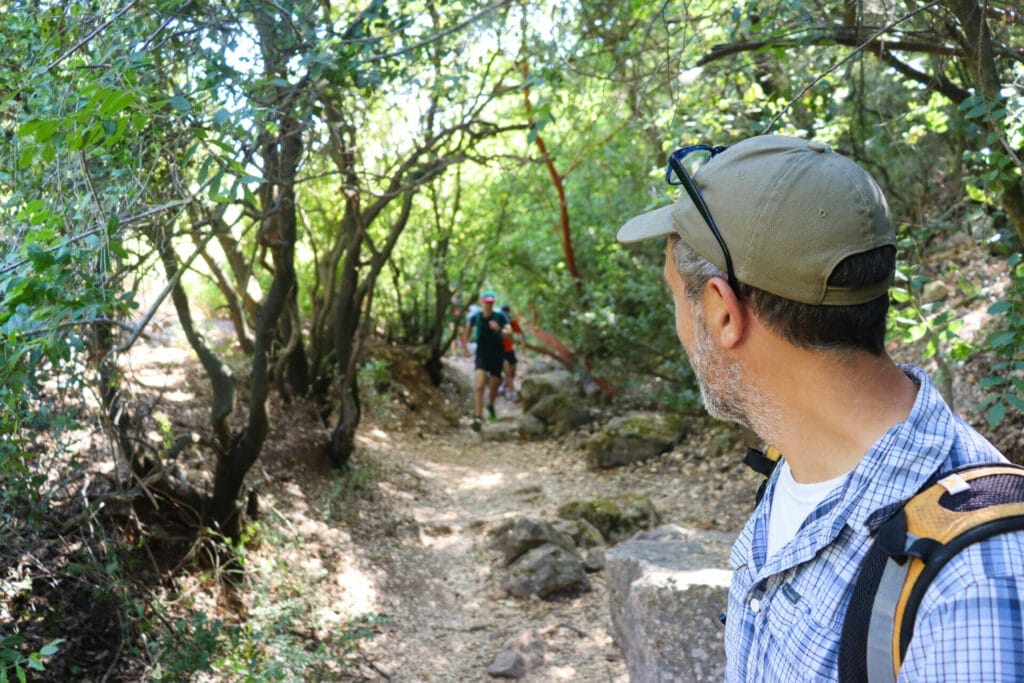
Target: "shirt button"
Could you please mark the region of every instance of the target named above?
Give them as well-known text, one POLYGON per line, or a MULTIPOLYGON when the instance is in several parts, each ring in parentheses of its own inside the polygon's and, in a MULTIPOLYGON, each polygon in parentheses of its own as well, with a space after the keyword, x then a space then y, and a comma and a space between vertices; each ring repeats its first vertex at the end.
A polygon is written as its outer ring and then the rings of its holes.
POLYGON ((752 612, 756 614, 760 612, 761 604, 760 599, 754 598, 750 600, 749 606, 752 612))

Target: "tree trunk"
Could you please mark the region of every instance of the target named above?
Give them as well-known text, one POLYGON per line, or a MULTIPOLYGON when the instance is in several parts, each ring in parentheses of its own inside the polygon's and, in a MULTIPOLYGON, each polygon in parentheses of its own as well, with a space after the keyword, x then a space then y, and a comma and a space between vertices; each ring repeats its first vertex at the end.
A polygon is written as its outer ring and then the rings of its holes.
POLYGON ((266 184, 261 190, 264 215, 274 215, 280 237, 269 245, 273 255, 274 277, 257 319, 250 375, 250 391, 248 421, 243 431, 232 438, 228 447, 217 459, 214 476, 214 488, 210 514, 211 525, 229 538, 237 539, 241 531, 241 521, 238 502, 245 476, 260 455, 269 427, 267 404, 271 380, 270 374, 272 346, 277 334, 282 313, 295 296, 297 285, 294 268, 294 247, 297 237, 297 216, 295 202, 294 182, 302 152, 302 124, 293 117, 283 114, 278 117, 278 134, 272 139, 264 140, 262 144, 266 184))
POLYGON ((356 376, 356 358, 358 334, 361 317, 361 304, 359 297, 358 271, 363 231, 357 218, 353 216, 354 210, 350 208, 350 212, 343 222, 350 228, 350 238, 342 264, 342 269, 335 298, 334 341, 334 350, 340 394, 339 415, 333 432, 329 449, 329 459, 332 466, 341 468, 348 463, 355 448, 355 434, 361 415, 358 384, 356 376))

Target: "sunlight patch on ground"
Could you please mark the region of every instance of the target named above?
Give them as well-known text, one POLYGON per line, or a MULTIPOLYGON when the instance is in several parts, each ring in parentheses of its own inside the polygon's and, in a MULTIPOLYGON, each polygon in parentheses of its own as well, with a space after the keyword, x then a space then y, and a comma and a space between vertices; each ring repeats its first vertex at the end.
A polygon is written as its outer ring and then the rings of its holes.
POLYGON ((456 534, 442 536, 424 536, 422 540, 424 546, 430 548, 437 550, 445 550, 453 552, 471 552, 474 544, 466 539, 464 535, 456 534))
POLYGON ((377 428, 364 431, 357 431, 355 439, 357 444, 361 446, 370 448, 384 446, 391 444, 391 437, 385 432, 377 428))
POLYGON ((546 675, 550 676, 552 680, 558 680, 573 681, 577 680, 578 674, 577 670, 571 666, 552 666, 545 670, 546 675))
POLYGON ((311 492, 293 482, 286 482, 275 495, 267 495, 266 506, 273 511, 274 541, 261 547, 257 564, 262 578, 261 597, 272 605, 297 599, 306 605, 310 628, 323 640, 336 635, 353 619, 366 614, 379 612, 381 595, 379 584, 371 572, 364 569, 359 559, 348 554, 353 542, 347 531, 325 520, 326 509, 310 508, 311 492))
POLYGON ((166 347, 154 347, 141 344, 135 346, 122 360, 125 371, 130 373, 134 380, 147 387, 158 389, 167 388, 172 390, 164 397, 176 402, 194 401, 194 395, 188 392, 180 391, 182 387, 187 386, 185 369, 193 357, 190 349, 166 347))
POLYGON ((492 472, 490 473, 481 473, 474 476, 467 476, 463 478, 456 490, 467 490, 490 489, 498 488, 504 484, 505 480, 504 474, 499 472, 492 472))
POLYGON ((189 392, 183 392, 178 390, 174 390, 163 394, 163 398, 169 401, 179 403, 186 403, 195 399, 195 395, 189 392))
POLYGON ((378 609, 379 591, 374 579, 354 566, 350 566, 335 569, 335 584, 342 589, 343 600, 341 605, 333 604, 328 611, 333 612, 340 609, 339 619, 343 622, 353 615, 364 614, 378 609))

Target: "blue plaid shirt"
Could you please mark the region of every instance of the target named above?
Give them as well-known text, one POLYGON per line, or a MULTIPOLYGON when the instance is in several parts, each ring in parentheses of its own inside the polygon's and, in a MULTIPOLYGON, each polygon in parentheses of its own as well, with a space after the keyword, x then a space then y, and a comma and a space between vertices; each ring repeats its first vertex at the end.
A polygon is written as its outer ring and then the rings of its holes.
MULTIPOLYGON (((802 525, 794 538, 769 560, 765 557, 769 510, 777 474, 770 479, 764 497, 737 540, 730 559, 734 574, 729 596, 726 631, 727 681, 832 681, 837 679, 839 640, 856 573, 867 550, 871 531, 936 473, 971 462, 1006 461, 992 445, 950 410, 923 371, 909 365, 901 368, 921 387, 908 420, 891 428, 874 445, 842 485, 823 500, 802 525)), ((941 570, 920 604, 915 630, 900 673, 900 681, 1008 681, 1024 680, 1024 532, 1000 535, 968 547, 941 570)))

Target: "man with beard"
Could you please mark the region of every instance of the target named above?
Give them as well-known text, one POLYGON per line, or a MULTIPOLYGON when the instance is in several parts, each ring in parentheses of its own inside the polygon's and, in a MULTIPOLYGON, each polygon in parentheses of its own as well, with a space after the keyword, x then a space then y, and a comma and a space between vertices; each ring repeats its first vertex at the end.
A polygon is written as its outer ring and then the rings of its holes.
MULTIPOLYGON (((993 446, 949 409, 922 369, 893 362, 884 349, 889 288, 894 276, 896 239, 883 193, 866 171, 822 142, 765 134, 725 148, 696 145, 671 154, 666 179, 685 190, 674 204, 637 216, 619 229, 618 240, 630 242, 668 235, 663 275, 674 301, 677 336, 688 354, 709 414, 751 428, 781 460, 731 553, 733 575, 726 620, 727 681, 838 680, 839 637, 856 576, 878 525, 935 475, 969 463, 1006 462, 993 446), (691 173, 697 155, 704 163, 691 173)), ((942 569, 924 596, 900 673, 900 680, 1011 680, 1024 670, 1024 532, 990 537, 963 550, 942 569)))

